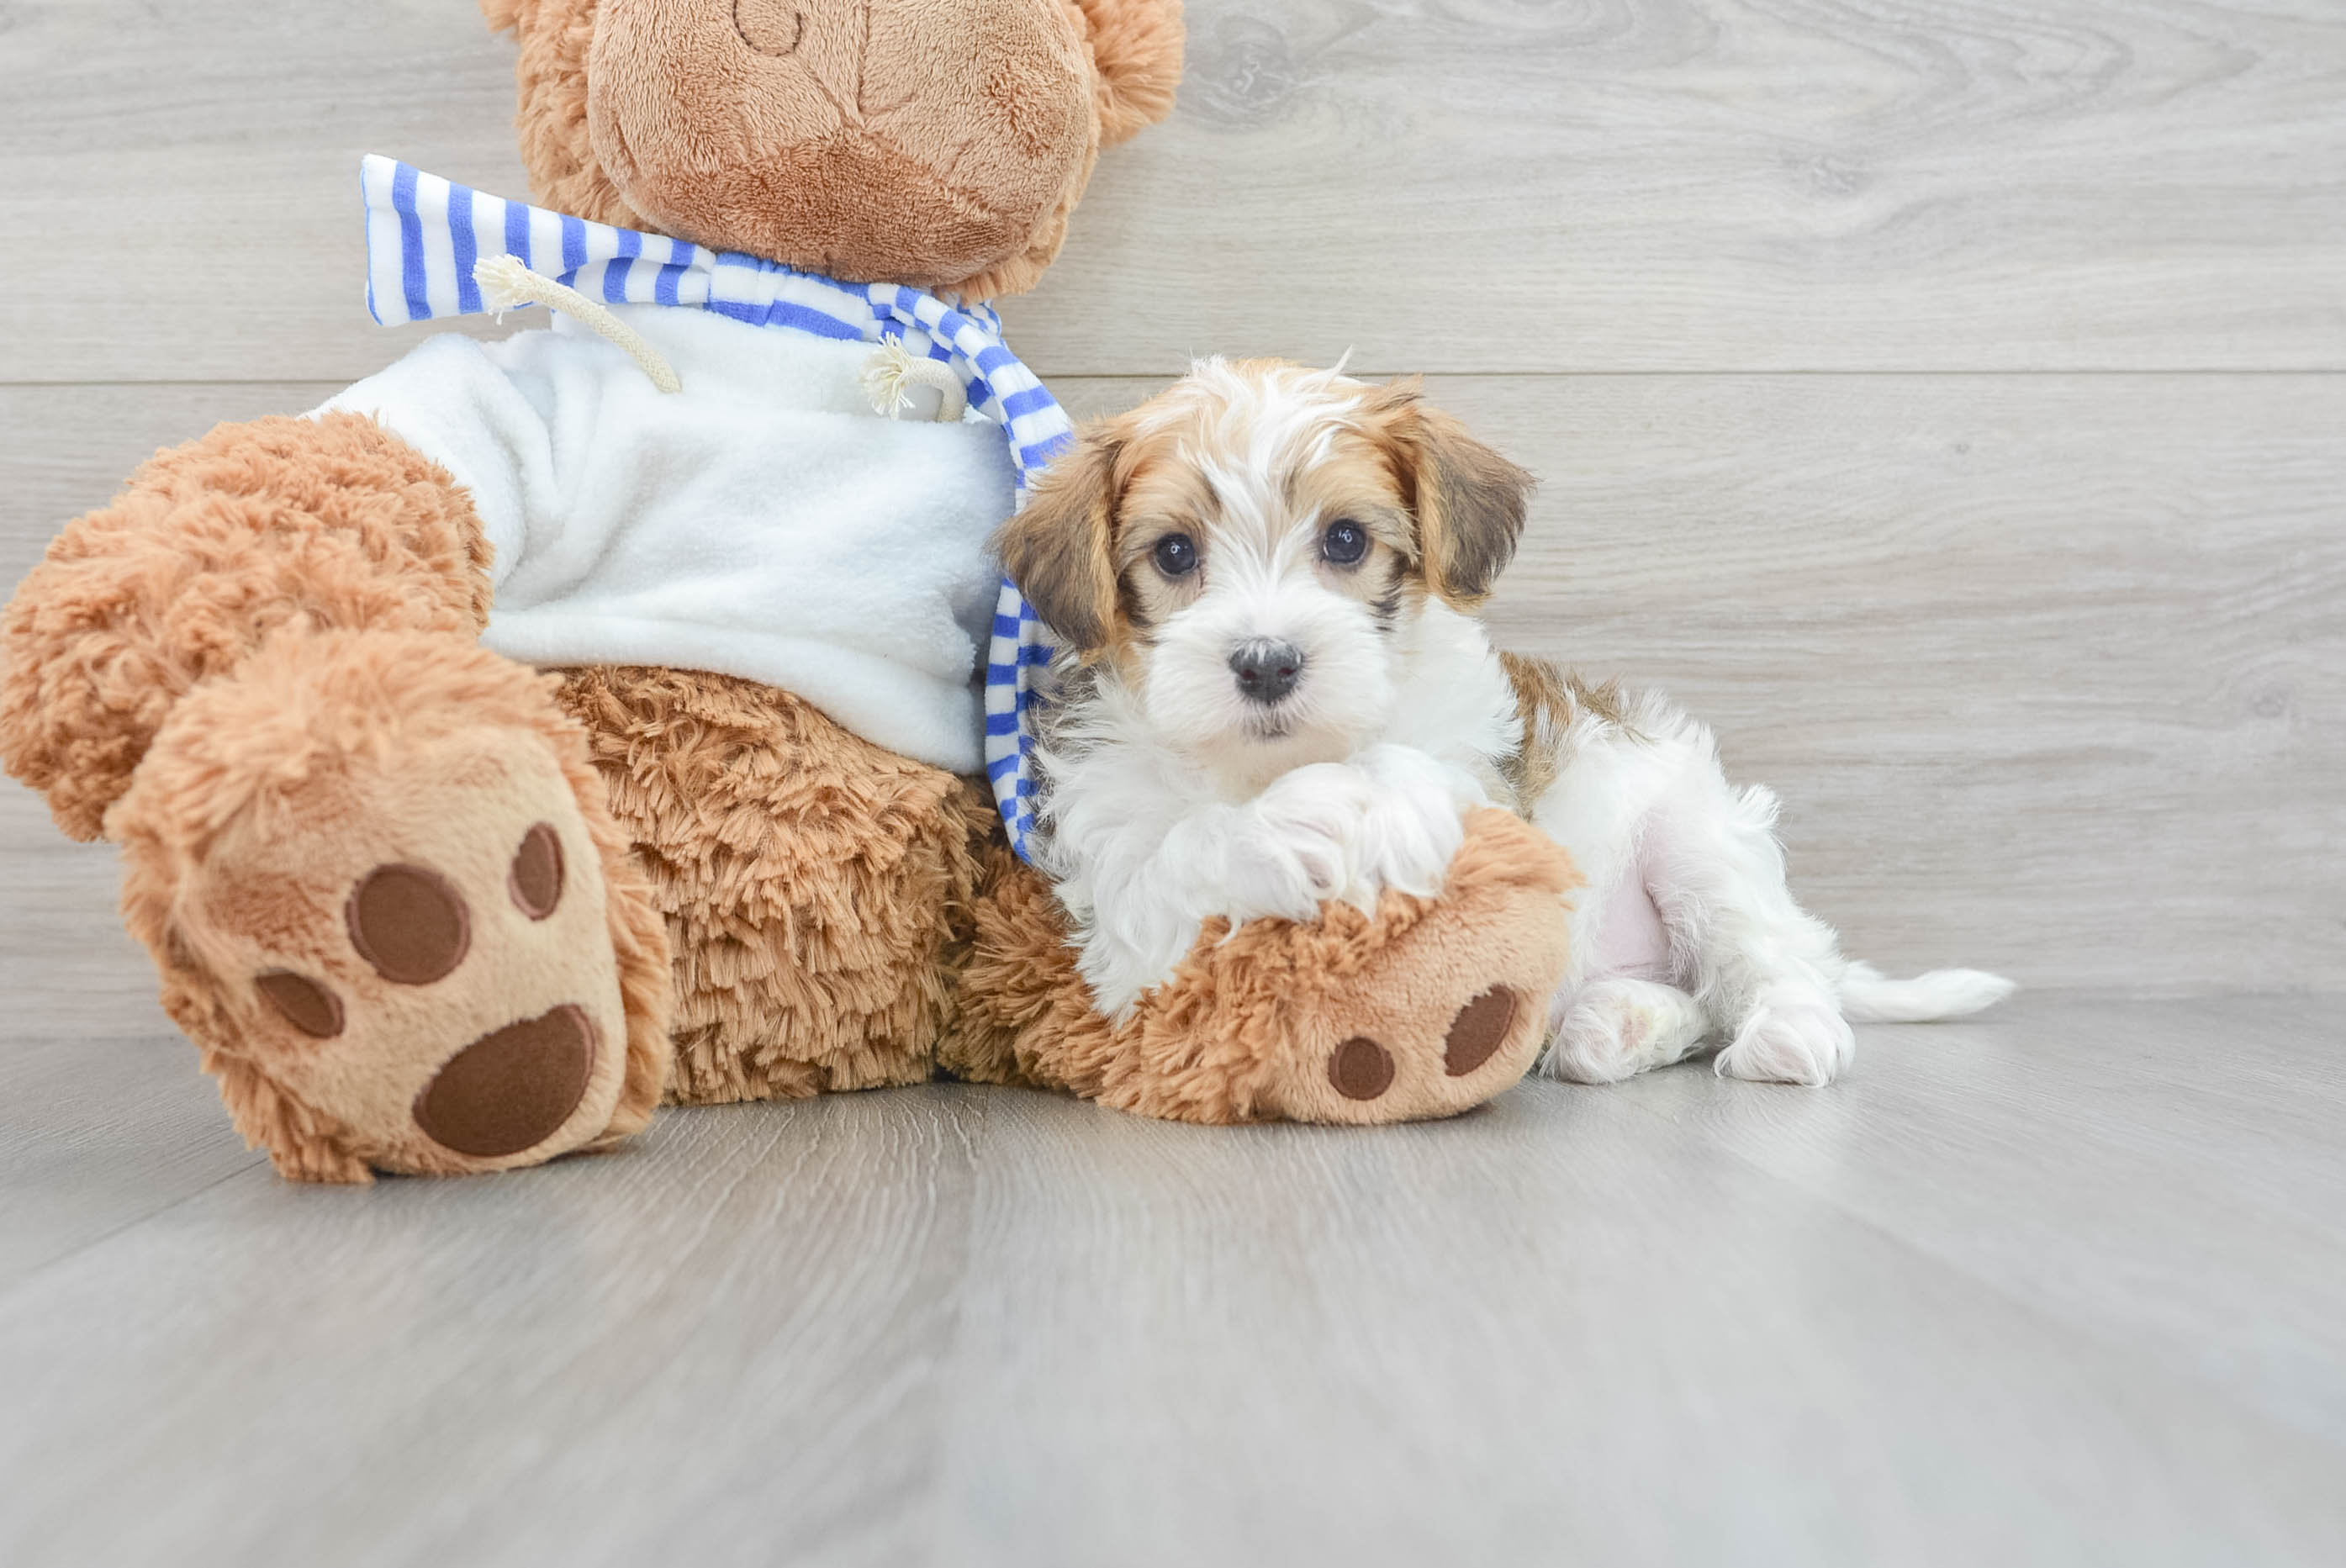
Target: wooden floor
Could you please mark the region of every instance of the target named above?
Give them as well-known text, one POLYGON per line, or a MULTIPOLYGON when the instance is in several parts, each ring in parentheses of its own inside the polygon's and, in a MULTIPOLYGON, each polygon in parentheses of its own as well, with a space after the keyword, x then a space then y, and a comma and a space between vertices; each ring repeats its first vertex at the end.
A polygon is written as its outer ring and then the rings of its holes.
MULTIPOLYGON (((2346 1562, 2346 8, 2330 0, 1191 0, 1191 70, 1174 121, 1105 158, 1059 266, 1005 314, 1012 340, 1073 407, 1120 407, 1215 350, 1408 372, 1543 479, 1527 544, 1493 612, 1506 642, 1672 690, 1719 727, 1732 769, 1779 788, 1796 885, 1857 952, 1897 968, 1959 960, 2008 969, 2032 989, 1988 1021, 1935 1030, 1865 1029, 1855 1075, 1820 1094, 1719 1084, 1696 1066, 1606 1092, 1530 1084, 1456 1124, 1369 1133, 1178 1129, 1035 1095, 953 1087, 665 1116, 639 1148, 507 1179, 296 1190, 239 1146, 114 914, 112 852, 61 841, 29 793, 0 792, 0 1562, 1738 1563, 2346 1562)), ((516 196, 509 49, 464 0, 0 1, 0 589, 148 453, 224 420, 306 408, 414 343, 364 319, 354 169, 370 149, 516 196)))
POLYGON ((1457 1122, 1378 1132, 1184 1128, 1042 1095, 948 1085, 664 1116, 640 1146, 513 1177, 323 1191, 286 1186, 237 1145, 176 1039, 55 1042, 7 1028, 14 1088, 0 1108, 0 1562, 190 1563, 802 1562, 967 1564, 2309 1563, 2346 1562, 2346 1067, 2331 1003, 2280 1000, 2131 1003, 2038 996, 1970 1025, 1865 1029, 1856 1074, 1830 1093, 1753 1088, 1687 1065, 1607 1091, 1530 1083, 1457 1122))

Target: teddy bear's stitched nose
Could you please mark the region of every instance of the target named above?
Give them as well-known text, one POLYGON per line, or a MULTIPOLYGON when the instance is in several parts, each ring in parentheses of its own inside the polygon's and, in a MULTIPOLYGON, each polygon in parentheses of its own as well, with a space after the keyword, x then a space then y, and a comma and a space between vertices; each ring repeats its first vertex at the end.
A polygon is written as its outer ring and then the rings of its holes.
POLYGON ((750 47, 763 55, 782 58, 796 52, 805 37, 807 19, 804 12, 782 0, 733 0, 733 23, 736 32, 750 47))

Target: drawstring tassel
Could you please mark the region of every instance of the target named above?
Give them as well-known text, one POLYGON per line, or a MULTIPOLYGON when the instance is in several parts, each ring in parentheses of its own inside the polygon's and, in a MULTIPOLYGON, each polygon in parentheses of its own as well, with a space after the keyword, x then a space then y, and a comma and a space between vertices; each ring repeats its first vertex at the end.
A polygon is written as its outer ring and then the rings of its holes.
POLYGON ((860 377, 862 387, 875 411, 894 421, 912 406, 911 389, 916 386, 933 388, 940 393, 940 407, 934 418, 937 423, 960 422, 967 407, 967 392, 957 373, 946 362, 912 355, 897 339, 890 338, 872 355, 860 377))

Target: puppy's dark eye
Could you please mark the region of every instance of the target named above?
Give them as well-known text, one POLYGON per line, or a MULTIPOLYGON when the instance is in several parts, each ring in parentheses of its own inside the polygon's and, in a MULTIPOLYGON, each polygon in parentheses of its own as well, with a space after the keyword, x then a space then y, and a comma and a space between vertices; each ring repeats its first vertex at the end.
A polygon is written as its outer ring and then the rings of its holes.
POLYGON ((1181 534, 1171 534, 1160 538, 1154 546, 1153 558, 1158 568, 1168 577, 1181 577, 1194 570, 1198 563, 1197 548, 1190 536, 1181 534))
POLYGON ((1322 545, 1323 558, 1331 564, 1341 565, 1356 565, 1366 555, 1370 542, 1368 534, 1361 525, 1349 520, 1341 520, 1328 526, 1323 535, 1322 545))

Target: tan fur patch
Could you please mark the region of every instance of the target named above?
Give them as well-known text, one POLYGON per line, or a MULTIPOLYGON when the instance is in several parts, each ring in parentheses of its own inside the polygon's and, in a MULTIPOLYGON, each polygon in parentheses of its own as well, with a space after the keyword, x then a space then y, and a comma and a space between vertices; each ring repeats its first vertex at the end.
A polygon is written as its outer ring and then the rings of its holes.
POLYGON ((1458 420, 1423 402, 1419 378, 1412 377, 1363 392, 1362 415, 1397 481, 1417 530, 1420 566, 1428 590, 1464 610, 1478 606, 1511 559, 1525 523, 1533 480, 1528 473, 1470 434, 1458 420))
POLYGON ((995 826, 991 805, 974 785, 866 742, 792 695, 732 677, 669 669, 617 667, 567 671, 557 700, 586 727, 611 809, 674 940, 676 1061, 668 1097, 688 1105, 780 1098, 927 1079, 935 1042, 953 1009, 952 975, 978 871, 976 847, 995 826))
POLYGON ((546 678, 443 632, 286 630, 235 670, 198 687, 172 712, 109 822, 123 844, 125 923, 156 957, 166 1009, 199 1046, 240 1128, 291 1177, 351 1181, 372 1168, 444 1174, 498 1166, 429 1143, 409 1119, 409 1100, 437 1063, 478 1029, 440 1028, 477 1013, 496 1024, 516 986, 538 985, 594 1009, 610 1023, 590 1117, 534 1159, 639 1130, 656 1102, 668 1064, 669 954, 665 932, 612 821, 579 728, 554 708, 546 678), (490 911, 524 826, 564 816, 584 835, 575 864, 599 891, 569 906, 609 947, 567 936, 499 969, 512 937, 490 942, 439 984, 386 984, 352 947, 347 899, 395 839, 417 860, 472 884, 470 910, 490 911), (268 1026, 262 983, 285 967, 334 993, 341 1027, 327 1039, 289 1016, 299 1039, 268 1026), (513 772, 530 798, 510 837, 494 821, 516 805, 449 781, 484 750, 531 762, 513 772))
POLYGON ((997 531, 992 545, 1005 567, 1047 625, 1077 651, 1089 654, 1128 637, 1130 627, 1118 605, 1119 526, 1124 444, 1123 422, 1101 420, 1080 430, 1075 448, 1054 463, 1037 482, 1025 505, 997 531))
POLYGON ((1570 760, 1566 754, 1567 731, 1584 713, 1617 726, 1624 723, 1627 708, 1617 686, 1611 683, 1591 685, 1551 662, 1502 650, 1498 656, 1515 695, 1521 728, 1516 750, 1500 760, 1500 770, 1514 797, 1515 810, 1526 817, 1570 760))

